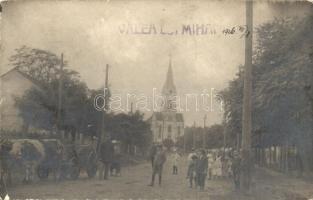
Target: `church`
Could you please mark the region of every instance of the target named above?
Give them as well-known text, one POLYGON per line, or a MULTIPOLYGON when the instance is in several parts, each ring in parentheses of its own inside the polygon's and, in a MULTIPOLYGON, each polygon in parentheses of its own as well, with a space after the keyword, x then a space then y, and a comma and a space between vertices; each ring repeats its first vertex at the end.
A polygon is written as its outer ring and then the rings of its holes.
POLYGON ((179 137, 184 135, 184 121, 183 114, 177 112, 176 101, 176 97, 177 93, 173 78, 173 73, 171 59, 170 60, 169 65, 167 73, 166 80, 163 86, 162 91, 163 103, 162 103, 160 111, 153 113, 150 119, 151 126, 151 130, 153 135, 153 141, 159 143, 167 139, 171 139, 175 143, 179 137))

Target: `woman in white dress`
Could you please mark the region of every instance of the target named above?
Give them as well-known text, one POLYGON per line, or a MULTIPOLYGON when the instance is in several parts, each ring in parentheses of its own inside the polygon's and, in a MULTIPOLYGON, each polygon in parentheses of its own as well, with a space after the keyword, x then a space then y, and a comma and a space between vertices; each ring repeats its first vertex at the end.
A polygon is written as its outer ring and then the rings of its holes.
POLYGON ((214 178, 218 178, 222 176, 222 167, 221 156, 218 155, 215 160, 213 164, 213 173, 212 173, 214 178))

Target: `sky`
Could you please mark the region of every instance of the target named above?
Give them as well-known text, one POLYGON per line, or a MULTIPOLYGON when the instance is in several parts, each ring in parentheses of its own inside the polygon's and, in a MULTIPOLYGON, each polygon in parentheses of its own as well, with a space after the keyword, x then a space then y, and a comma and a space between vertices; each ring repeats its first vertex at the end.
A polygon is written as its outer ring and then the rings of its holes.
MULTIPOLYGON (((153 110, 153 91, 160 94, 165 80, 170 58, 174 75, 174 80, 181 103, 186 125, 202 125, 205 114, 207 126, 221 121, 222 114, 220 104, 213 100, 208 110, 202 110, 200 94, 211 94, 227 87, 228 82, 233 79, 238 71, 238 66, 244 64, 244 37, 239 28, 245 25, 245 5, 243 1, 163 1, 19 1, 5 2, 3 8, 2 23, 1 75, 12 67, 7 59, 14 54, 14 50, 24 45, 34 48, 44 49, 60 55, 62 52, 70 68, 79 72, 83 81, 87 83, 88 87, 94 89, 102 87, 104 83, 104 73, 105 65, 109 63, 109 81, 113 96, 120 97, 122 108, 126 109, 127 93, 139 97, 145 96, 148 104, 140 110, 145 113, 145 118, 149 117, 153 110), (202 29, 198 28, 198 35, 188 31, 188 26, 206 27, 208 31, 203 35, 202 29), (199 110, 196 110, 195 98, 186 99, 187 94, 197 94, 199 110), (223 30, 231 28, 235 26, 235 34, 224 34, 223 30), (190 105, 188 109, 186 109, 186 105, 190 105)), ((300 3, 296 5, 276 5, 265 3, 254 3, 254 27, 271 20, 275 17, 304 15, 305 6, 300 3)), ((139 106, 137 97, 129 100, 139 106)))

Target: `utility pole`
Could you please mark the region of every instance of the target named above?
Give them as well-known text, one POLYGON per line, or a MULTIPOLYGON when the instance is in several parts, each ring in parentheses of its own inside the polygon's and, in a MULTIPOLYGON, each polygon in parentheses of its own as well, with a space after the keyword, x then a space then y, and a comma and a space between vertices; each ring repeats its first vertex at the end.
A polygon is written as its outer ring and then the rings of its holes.
POLYGON ((194 124, 193 127, 194 127, 192 132, 193 140, 193 147, 195 150, 196 146, 195 133, 196 129, 196 123, 194 120, 194 124))
POLYGON ((106 67, 105 76, 105 82, 103 92, 104 98, 104 102, 102 113, 102 117, 100 125, 100 129, 101 131, 99 135, 97 147, 97 151, 99 152, 100 150, 100 146, 103 141, 107 140, 107 136, 105 132, 105 115, 109 108, 109 93, 108 84, 108 80, 109 74, 108 76, 109 70, 109 66, 107 63, 106 67))
POLYGON ((227 124, 225 118, 223 124, 224 124, 223 131, 223 154, 225 157, 226 147, 226 128, 227 124))
POLYGON ((207 115, 205 115, 203 121, 203 149, 207 148, 206 147, 206 137, 207 139, 206 134, 206 123, 207 115))
POLYGON ((62 104, 62 98, 63 94, 62 96, 63 90, 63 69, 64 65, 63 56, 63 52, 61 55, 60 72, 59 78, 58 93, 58 104, 57 117, 57 121, 56 125, 57 133, 58 137, 60 137, 60 132, 61 120, 62 104))
POLYGON ((163 144, 164 137, 165 125, 165 121, 163 116, 163 120, 162 131, 161 140, 161 144, 163 144))
POLYGON ((222 98, 221 101, 222 117, 223 131, 223 156, 225 156, 226 148, 226 134, 227 120, 227 116, 225 112, 226 112, 225 105, 225 101, 223 96, 220 98, 222 98))
POLYGON ((109 70, 109 66, 107 63, 106 68, 106 74, 105 81, 104 92, 105 106, 104 104, 105 111, 108 111, 109 109, 109 105, 108 107, 109 103, 109 88, 108 84, 109 70))
POLYGON ((240 179, 241 184, 240 188, 245 191, 249 191, 250 187, 251 179, 252 163, 251 154, 251 130, 252 122, 251 124, 252 110, 252 105, 251 101, 252 93, 252 47, 253 23, 253 0, 246 0, 246 22, 247 34, 245 38, 245 59, 244 82, 244 88, 243 105, 242 128, 242 151, 241 153, 242 165, 241 181, 240 179))
POLYGON ((133 102, 131 102, 131 108, 130 113, 132 116, 133 112, 133 102))
POLYGON ((187 152, 186 145, 186 136, 185 131, 183 136, 184 142, 184 152, 186 153, 187 152))
POLYGON ((108 86, 109 66, 107 63, 106 67, 105 76, 104 94, 104 108, 102 114, 102 127, 101 132, 102 138, 103 140, 107 140, 107 136, 108 136, 105 132, 104 127, 105 129, 105 114, 108 110, 109 108, 108 104, 109 106, 109 90, 108 86))

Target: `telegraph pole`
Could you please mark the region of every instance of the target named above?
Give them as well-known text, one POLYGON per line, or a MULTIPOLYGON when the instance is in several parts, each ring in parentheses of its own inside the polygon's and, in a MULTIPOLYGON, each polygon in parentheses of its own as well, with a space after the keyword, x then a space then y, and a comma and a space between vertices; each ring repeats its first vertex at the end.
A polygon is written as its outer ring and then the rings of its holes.
POLYGON ((63 56, 63 52, 61 55, 60 72, 59 78, 58 93, 58 102, 57 119, 56 127, 57 129, 57 135, 60 136, 61 117, 62 107, 62 101, 63 85, 63 69, 64 65, 63 56))
POLYGON ((186 153, 187 152, 186 145, 186 136, 185 131, 183 136, 184 142, 184 152, 186 153))
POLYGON ((97 146, 97 152, 101 151, 100 150, 100 147, 101 143, 107 139, 105 131, 105 114, 107 111, 109 107, 109 99, 108 82, 108 74, 109 66, 107 63, 105 73, 105 82, 103 90, 104 99, 103 106, 101 121, 100 125, 100 129, 98 141, 97 146))
POLYGON ((203 147, 205 150, 206 146, 206 123, 207 115, 205 115, 203 121, 203 131, 204 129, 203 134, 203 147))
POLYGON ((104 127, 105 129, 105 115, 109 108, 109 90, 108 86, 109 70, 109 66, 107 63, 106 67, 105 76, 104 95, 104 108, 102 114, 102 128, 101 130, 102 140, 107 140, 107 136, 108 136, 105 132, 104 127))
POLYGON ((246 0, 246 22, 247 34, 245 38, 245 59, 244 82, 243 106, 242 127, 242 150, 241 154, 242 162, 241 185, 240 187, 245 191, 249 191, 250 187, 251 179, 252 161, 251 156, 251 130, 252 122, 251 124, 252 110, 252 105, 251 101, 252 93, 252 45, 253 23, 253 0, 246 0))
POLYGON ((196 129, 196 123, 194 120, 194 123, 193 128, 194 126, 192 133, 193 143, 193 147, 195 150, 196 146, 195 133, 196 129))

